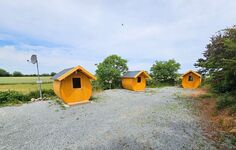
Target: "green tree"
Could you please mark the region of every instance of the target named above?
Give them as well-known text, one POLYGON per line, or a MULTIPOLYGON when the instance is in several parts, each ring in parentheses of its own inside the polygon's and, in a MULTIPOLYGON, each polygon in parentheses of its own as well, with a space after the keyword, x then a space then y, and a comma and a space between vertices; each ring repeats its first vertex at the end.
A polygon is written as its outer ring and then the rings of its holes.
POLYGON ((51 75, 47 73, 43 73, 43 74, 40 75, 42 76, 49 76, 51 75))
POLYGON ((100 86, 104 89, 115 88, 120 88, 121 86, 121 77, 124 73, 128 71, 127 62, 127 60, 123 59, 119 56, 115 55, 111 55, 106 58, 105 58, 103 62, 98 64, 96 72, 96 74, 98 78, 98 82, 100 86))
POLYGON ((180 64, 175 61, 174 59, 171 59, 167 61, 156 61, 151 68, 150 73, 151 71, 151 75, 154 81, 154 84, 160 83, 164 83, 173 84, 177 81, 178 73, 179 68, 180 70, 180 64))
POLYGON ((19 77, 24 75, 22 73, 18 71, 14 71, 12 75, 12 76, 19 77))
POLYGON ((0 76, 10 76, 10 73, 5 70, 1 68, 0 69, 0 76))
POLYGON ((54 76, 56 73, 55 72, 51 72, 50 76, 54 76))
POLYGON ((233 26, 233 27, 225 29, 220 31, 215 35, 211 37, 210 43, 206 46, 206 50, 203 54, 204 57, 197 60, 198 61, 194 65, 199 68, 199 71, 206 75, 210 76, 210 82, 212 87, 214 91, 223 93, 228 92, 230 92, 236 90, 236 26, 233 26))

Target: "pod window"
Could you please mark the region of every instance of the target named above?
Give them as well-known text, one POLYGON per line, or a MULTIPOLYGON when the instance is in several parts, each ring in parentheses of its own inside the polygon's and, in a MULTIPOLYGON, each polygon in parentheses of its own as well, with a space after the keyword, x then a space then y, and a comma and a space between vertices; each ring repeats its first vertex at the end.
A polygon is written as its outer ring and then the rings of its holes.
POLYGON ((137 80, 138 83, 141 83, 141 77, 138 77, 137 80))
POLYGON ((73 88, 81 88, 81 78, 73 78, 72 80, 73 84, 73 88))
POLYGON ((191 76, 189 76, 188 81, 193 81, 193 77, 191 76))

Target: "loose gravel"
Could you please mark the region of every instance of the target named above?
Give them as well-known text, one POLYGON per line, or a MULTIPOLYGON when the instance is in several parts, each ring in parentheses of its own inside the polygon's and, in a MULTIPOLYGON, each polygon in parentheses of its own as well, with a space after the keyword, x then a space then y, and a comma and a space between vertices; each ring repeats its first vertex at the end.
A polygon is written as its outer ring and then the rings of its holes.
POLYGON ((183 100, 177 95, 182 93, 189 94, 193 90, 186 90, 175 87, 167 87, 158 89, 147 89, 146 92, 135 92, 121 89, 109 90, 99 93, 95 95, 96 99, 91 104, 79 105, 64 109, 52 101, 43 101, 26 104, 16 107, 8 107, 0 108, 0 150, 10 149, 21 150, 40 150, 63 149, 67 150, 76 149, 129 149, 137 150, 140 149, 172 149, 176 150, 181 149, 218 149, 214 142, 205 137, 201 128, 199 119, 189 107, 186 101, 183 100))

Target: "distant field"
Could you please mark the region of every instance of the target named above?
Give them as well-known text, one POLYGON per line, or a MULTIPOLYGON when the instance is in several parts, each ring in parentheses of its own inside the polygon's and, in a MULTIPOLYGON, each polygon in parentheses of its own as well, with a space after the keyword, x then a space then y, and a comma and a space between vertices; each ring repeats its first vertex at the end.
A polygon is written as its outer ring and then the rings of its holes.
MULTIPOLYGON (((5 84, 28 84, 26 83, 30 84, 29 83, 33 84, 36 83, 37 77, 0 77, 0 85, 5 84)), ((44 83, 49 83, 53 81, 50 79, 52 77, 48 76, 50 77, 46 76, 48 77, 41 77, 41 79, 43 82, 44 83)))
MULTIPOLYGON (((18 91, 24 93, 30 93, 28 92, 32 91, 38 90, 38 85, 36 83, 37 77, 0 77, 0 91, 6 91, 11 90, 18 91)), ((51 77, 41 77, 42 82, 43 80, 42 89, 51 89, 53 88, 52 83, 51 77)))

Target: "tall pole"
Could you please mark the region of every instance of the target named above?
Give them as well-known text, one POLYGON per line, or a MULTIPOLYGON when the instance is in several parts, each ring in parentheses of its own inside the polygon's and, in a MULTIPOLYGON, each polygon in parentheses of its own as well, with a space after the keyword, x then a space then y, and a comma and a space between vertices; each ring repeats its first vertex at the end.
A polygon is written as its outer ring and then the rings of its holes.
POLYGON ((36 61, 37 70, 38 82, 39 94, 41 99, 42 99, 42 95, 41 82, 39 72, 38 61, 36 61))

